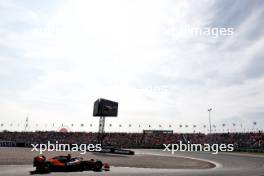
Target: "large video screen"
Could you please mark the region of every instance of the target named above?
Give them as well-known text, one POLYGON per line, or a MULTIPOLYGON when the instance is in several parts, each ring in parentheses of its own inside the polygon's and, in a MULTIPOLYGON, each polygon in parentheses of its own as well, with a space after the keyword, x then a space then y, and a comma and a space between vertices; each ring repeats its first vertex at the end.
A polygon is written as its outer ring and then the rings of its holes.
POLYGON ((118 114, 118 103, 113 101, 108 100, 100 98, 101 99, 96 100, 94 103, 93 117, 94 116, 105 116, 116 117, 118 114))

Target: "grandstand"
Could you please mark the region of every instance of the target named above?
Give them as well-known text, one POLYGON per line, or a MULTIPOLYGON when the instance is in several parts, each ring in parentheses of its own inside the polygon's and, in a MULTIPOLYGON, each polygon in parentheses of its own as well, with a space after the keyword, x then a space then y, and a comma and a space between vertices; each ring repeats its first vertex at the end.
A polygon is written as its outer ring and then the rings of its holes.
MULTIPOLYGON (((125 148, 162 148, 163 144, 176 143, 180 141, 186 142, 189 141, 192 143, 200 144, 209 143, 227 144, 232 143, 237 151, 245 151, 264 152, 264 133, 260 131, 259 132, 241 133, 211 133, 213 134, 195 133, 152 133, 109 133, 109 132, 104 134, 104 141, 106 145, 110 145, 125 148)), ((88 132, 57 132, 53 131, 25 132, 12 132, 4 131, 0 133, 0 144, 4 146, 17 147, 25 147, 30 146, 30 144, 53 142, 57 141, 60 143, 66 143, 71 144, 75 143, 79 144, 84 143, 96 143, 98 133, 88 132)))

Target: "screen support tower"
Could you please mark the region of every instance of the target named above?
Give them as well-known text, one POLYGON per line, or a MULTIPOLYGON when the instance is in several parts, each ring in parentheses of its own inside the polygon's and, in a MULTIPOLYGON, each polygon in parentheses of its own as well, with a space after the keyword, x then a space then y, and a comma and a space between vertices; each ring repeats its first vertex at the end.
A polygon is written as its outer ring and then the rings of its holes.
POLYGON ((98 117, 100 117, 99 122, 98 142, 99 143, 103 146, 104 133, 105 123, 105 118, 108 117, 117 117, 118 111, 118 102, 116 102, 109 100, 101 98, 98 98, 94 103, 93 116, 98 117))
POLYGON ((105 116, 100 116, 99 123, 99 127, 98 138, 98 142, 103 146, 104 131, 105 123, 105 116))

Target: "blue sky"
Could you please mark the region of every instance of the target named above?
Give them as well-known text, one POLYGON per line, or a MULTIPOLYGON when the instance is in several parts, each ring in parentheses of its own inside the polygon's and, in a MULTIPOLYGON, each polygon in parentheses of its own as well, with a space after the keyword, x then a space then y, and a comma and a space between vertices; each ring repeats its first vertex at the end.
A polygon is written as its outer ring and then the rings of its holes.
POLYGON ((92 117, 93 102, 100 97, 111 99, 119 102, 119 118, 107 119, 107 123, 120 124, 145 125, 152 124, 152 126, 173 124, 176 131, 180 124, 196 124, 200 126, 208 123, 208 108, 213 107, 212 118, 213 123, 219 126, 223 123, 230 124, 234 123, 241 124, 246 128, 252 128, 252 123, 256 121, 259 129, 264 126, 264 71, 263 50, 264 42, 263 31, 264 5, 263 1, 228 0, 222 1, 196 1, 192 0, 184 1, 83 1, 35 1, 31 0, 15 1, 0 0, 0 122, 5 124, 14 123, 23 123, 28 115, 30 123, 48 124, 97 123, 98 119, 92 117), (186 30, 190 28, 233 28, 235 33, 231 36, 221 36, 217 37, 193 35, 186 30))

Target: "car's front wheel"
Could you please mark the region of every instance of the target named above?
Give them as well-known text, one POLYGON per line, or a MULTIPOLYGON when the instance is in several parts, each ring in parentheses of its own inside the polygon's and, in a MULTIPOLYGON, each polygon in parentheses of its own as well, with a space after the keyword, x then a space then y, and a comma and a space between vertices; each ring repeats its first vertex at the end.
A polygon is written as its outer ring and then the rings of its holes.
POLYGON ((101 161, 96 161, 94 164, 93 171, 98 171, 96 172, 101 171, 103 164, 101 161))

